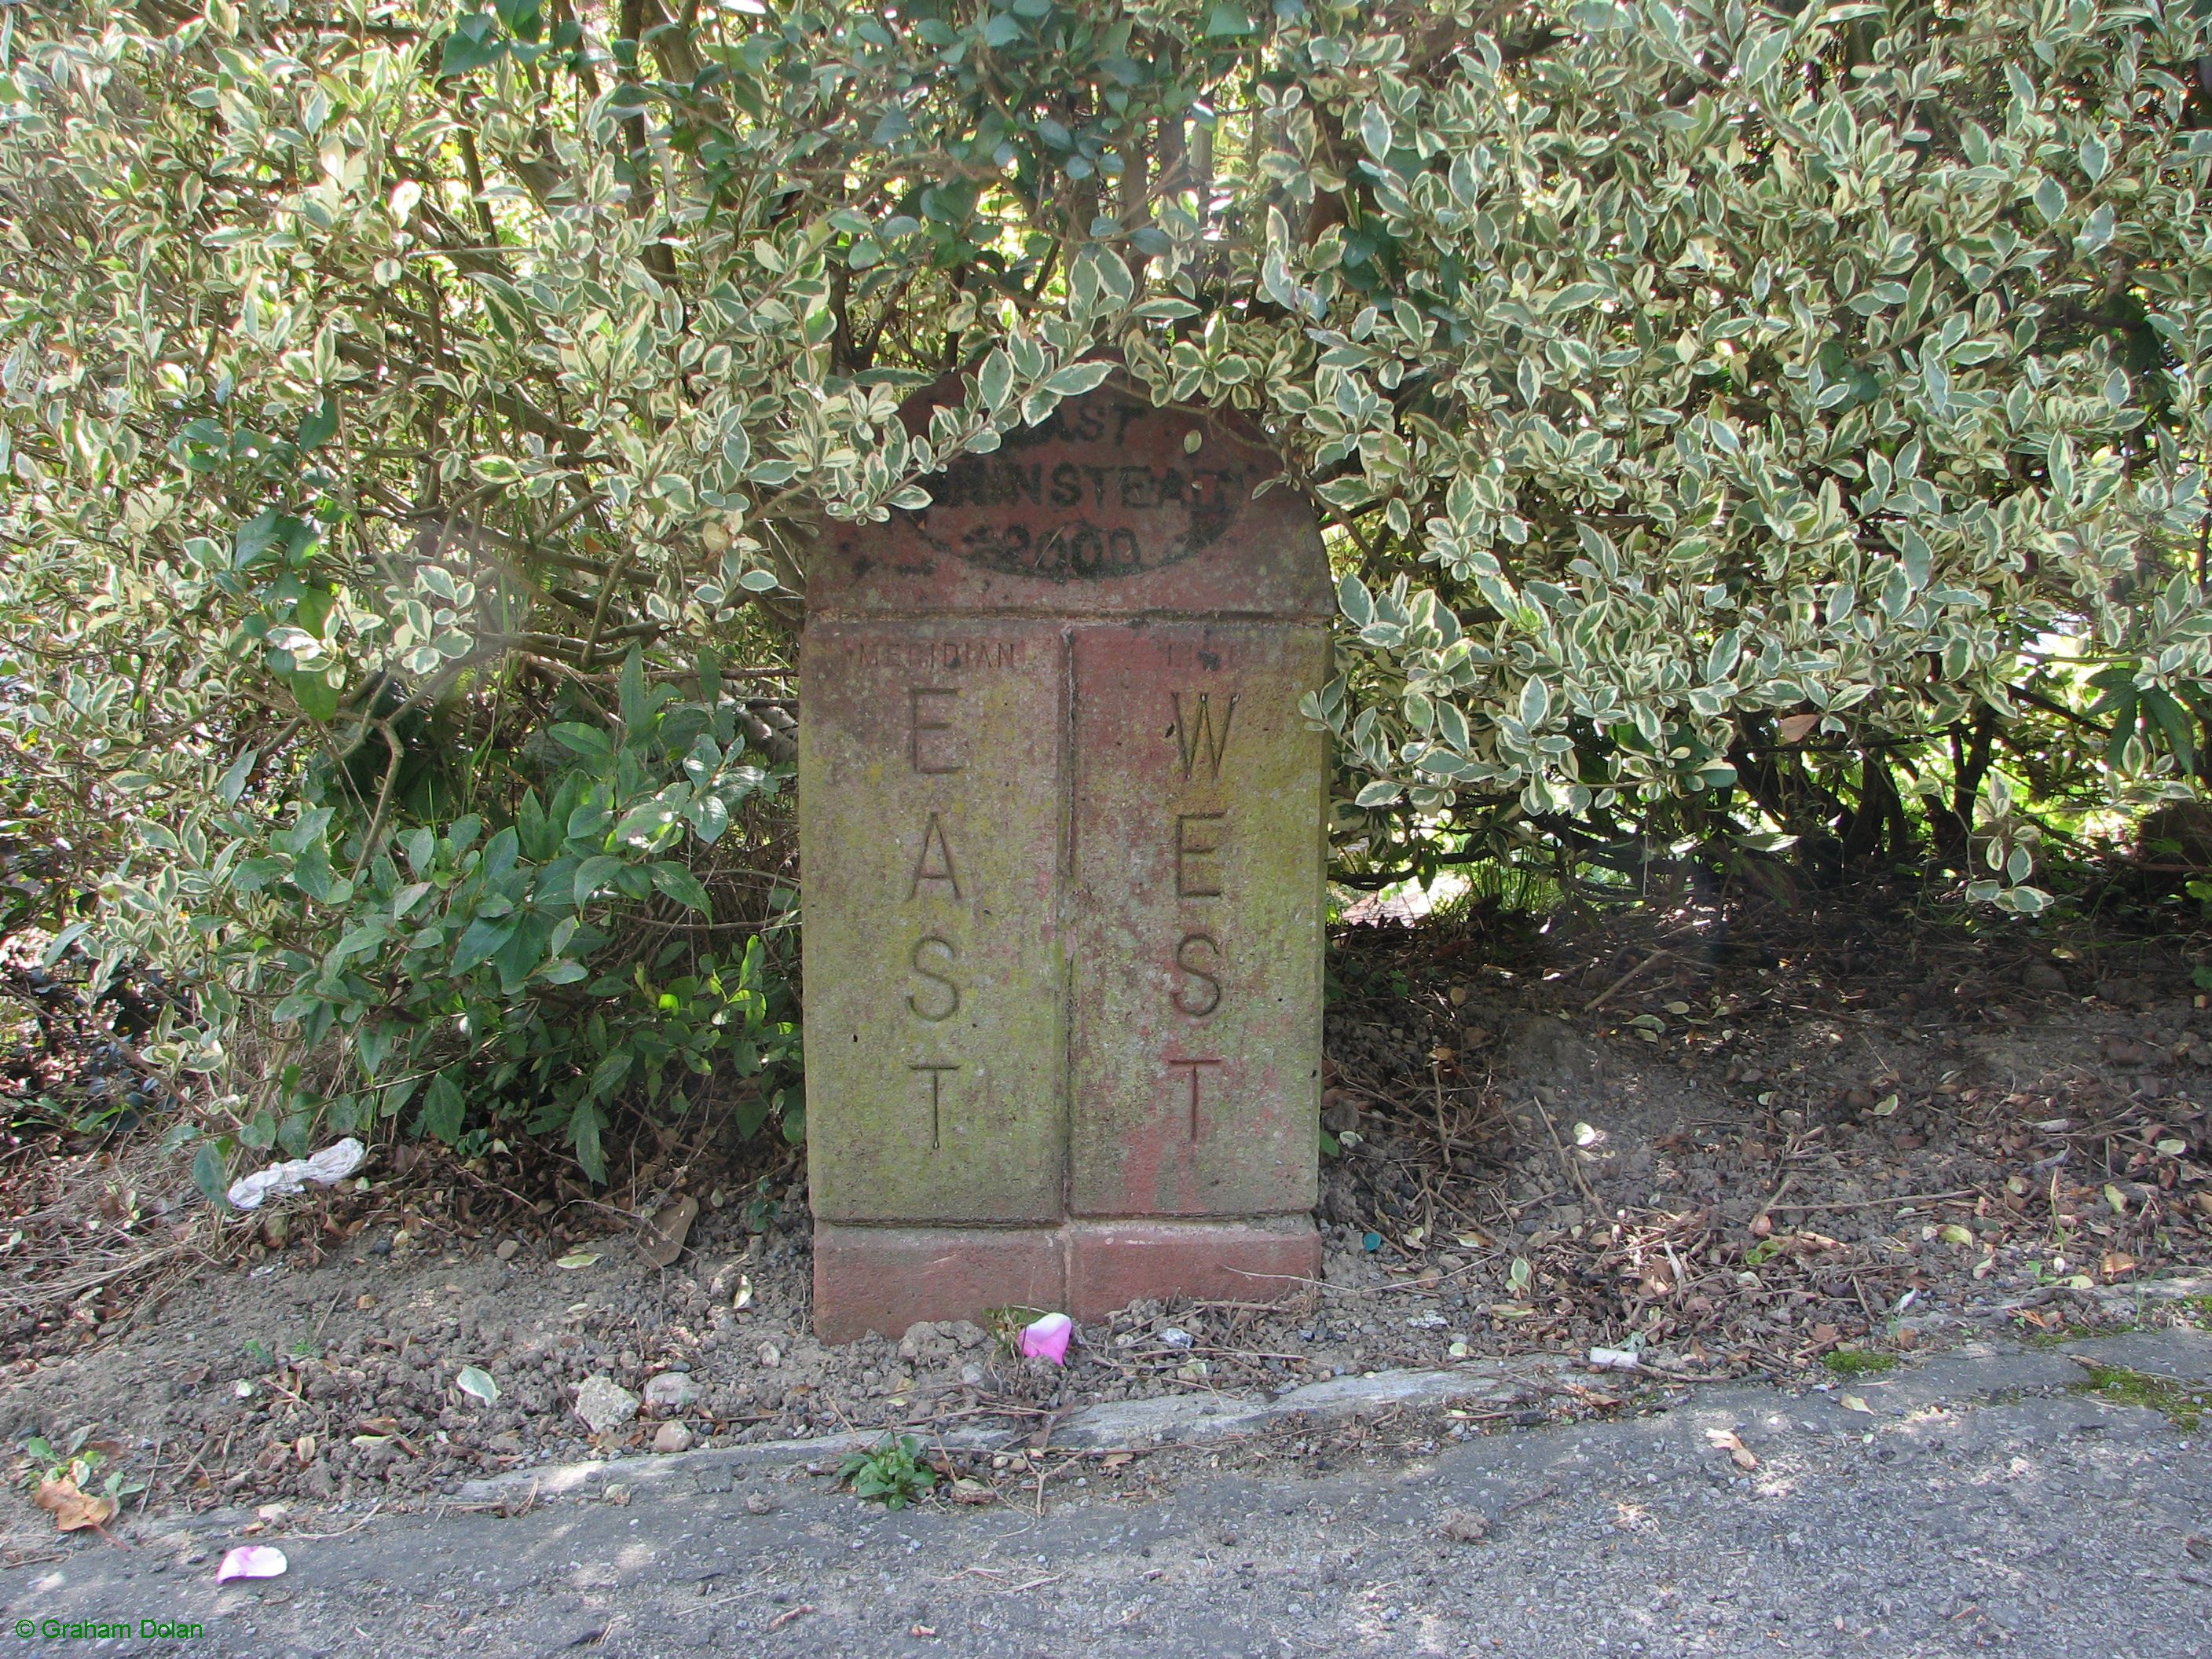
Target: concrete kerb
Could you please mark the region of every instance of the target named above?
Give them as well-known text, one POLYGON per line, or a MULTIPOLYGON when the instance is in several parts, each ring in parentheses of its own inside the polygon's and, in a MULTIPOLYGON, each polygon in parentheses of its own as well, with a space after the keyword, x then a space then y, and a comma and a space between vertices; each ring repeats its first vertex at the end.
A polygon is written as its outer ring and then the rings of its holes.
MULTIPOLYGON (((1474 1362, 1447 1370, 1389 1371, 1301 1385, 1274 1396, 1195 1394, 1102 1404, 1078 1410, 1053 1426, 1048 1444, 1066 1450, 1150 1450, 1216 1443, 1297 1423, 1330 1424, 1396 1409, 1439 1409, 1476 1403, 1510 1408, 1561 1390, 1561 1376, 1576 1367, 1562 1356, 1534 1356, 1506 1361, 1474 1362)), ((878 1444, 886 1434, 915 1433, 954 1451, 996 1451, 1025 1443, 1032 1431, 970 1428, 939 1434, 917 1427, 896 1428, 519 1469, 465 1483, 444 1500, 447 1504, 487 1504, 534 1494, 537 1499, 603 1497, 607 1489, 723 1491, 750 1472, 842 1458, 878 1444)))
MULTIPOLYGON (((1670 1390, 1702 1380, 1655 1371, 1593 1373, 1570 1355, 1534 1355, 1471 1362, 1443 1370, 1391 1370, 1301 1385, 1273 1397, 1200 1393, 1097 1405, 1077 1411, 1053 1425, 1048 1445, 1068 1451, 1153 1450, 1219 1443, 1304 1424, 1321 1425, 1400 1411, 1486 1405, 1505 1412, 1568 1390, 1570 1378, 1670 1390)), ((1912 1358, 1895 1371, 1825 1386, 1832 1405, 1852 1390, 1882 1415, 1940 1403, 1985 1403, 2011 1394, 2057 1394, 2080 1382, 2084 1362, 2119 1364, 2192 1381, 2212 1376, 2212 1337, 2191 1331, 2160 1331, 2081 1338, 2055 1348, 2034 1349, 2000 1338, 1980 1338, 1912 1358)), ((467 1482, 440 1501, 448 1505, 604 1497, 607 1489, 725 1491, 750 1473, 839 1460, 880 1443, 886 1433, 915 1433, 951 1451, 1009 1450, 1031 1441, 1033 1429, 969 1427, 939 1434, 919 1425, 799 1439, 521 1468, 467 1482)), ((2151 1301, 2203 1294, 2210 1281, 2197 1278, 2144 1291, 2151 1301)), ((1739 1390, 1765 1387, 1757 1379, 1729 1379, 1739 1390)))

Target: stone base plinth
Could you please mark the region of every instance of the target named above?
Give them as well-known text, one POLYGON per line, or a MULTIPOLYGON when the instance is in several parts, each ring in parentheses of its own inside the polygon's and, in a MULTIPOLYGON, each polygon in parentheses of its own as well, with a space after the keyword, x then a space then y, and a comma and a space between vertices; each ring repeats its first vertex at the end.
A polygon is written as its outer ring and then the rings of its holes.
POLYGON ((1064 1310, 1079 1320, 1096 1320, 1140 1297, 1191 1297, 1261 1302, 1289 1297, 1320 1273, 1321 1240, 1309 1216, 1231 1219, 1078 1221, 1054 1228, 1006 1228, 871 1226, 817 1223, 814 1239, 815 1325, 821 1340, 842 1343, 871 1333, 895 1338, 917 1321, 976 1320, 995 1307, 1064 1310))
POLYGON ((1064 1231, 1067 1258, 1067 1311, 1077 1319, 1097 1319, 1141 1297, 1176 1297, 1265 1302, 1288 1297, 1321 1273, 1321 1242, 1310 1216, 1292 1217, 1208 1220, 1133 1219, 1069 1223, 1064 1231))

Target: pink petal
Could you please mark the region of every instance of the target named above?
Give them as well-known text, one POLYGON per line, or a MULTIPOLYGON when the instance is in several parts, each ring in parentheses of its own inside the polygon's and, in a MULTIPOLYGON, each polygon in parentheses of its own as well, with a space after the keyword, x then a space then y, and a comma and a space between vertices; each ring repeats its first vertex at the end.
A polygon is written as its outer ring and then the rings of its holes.
POLYGON ((216 1579, 219 1583, 237 1578, 264 1578, 279 1577, 287 1571, 289 1563, 282 1550, 268 1546, 243 1546, 229 1550, 219 1565, 216 1579))
POLYGON ((1065 1314, 1053 1313, 1045 1316, 1024 1328, 1020 1334, 1018 1345, 1019 1353, 1024 1357, 1042 1357, 1057 1365, 1064 1365, 1066 1352, 1073 1330, 1073 1321, 1065 1314))

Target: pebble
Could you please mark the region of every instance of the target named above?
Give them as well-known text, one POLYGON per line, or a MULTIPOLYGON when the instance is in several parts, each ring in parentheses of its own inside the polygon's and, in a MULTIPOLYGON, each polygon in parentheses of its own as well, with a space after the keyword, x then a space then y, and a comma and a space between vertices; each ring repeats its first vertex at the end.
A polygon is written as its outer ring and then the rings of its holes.
POLYGON ((659 1415, 672 1415, 687 1409, 699 1399, 702 1391, 699 1383, 687 1373, 672 1370, 655 1375, 644 1384, 643 1404, 659 1415))
POLYGON ((506 1261, 512 1260, 520 1249, 519 1241, 510 1238, 502 1241, 495 1249, 495 1254, 497 1260, 506 1261))
POLYGON ((605 1433, 635 1417, 640 1407, 639 1398, 617 1386, 608 1376, 594 1375, 578 1386, 574 1410, 595 1435, 605 1433))
POLYGON ((757 1355, 758 1362, 763 1368, 775 1369, 781 1364, 781 1352, 774 1342, 763 1342, 757 1347, 757 1355))
POLYGON ((680 1422, 668 1422, 661 1425, 652 1439, 651 1449, 654 1453, 674 1454, 688 1450, 692 1445, 694 1437, 690 1430, 680 1422))

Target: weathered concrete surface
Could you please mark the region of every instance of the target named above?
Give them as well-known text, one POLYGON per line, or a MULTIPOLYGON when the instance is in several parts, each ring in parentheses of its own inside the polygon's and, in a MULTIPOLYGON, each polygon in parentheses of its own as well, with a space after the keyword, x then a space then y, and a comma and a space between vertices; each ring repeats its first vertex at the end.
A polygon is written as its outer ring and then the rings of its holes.
POLYGON ((1057 907, 1062 833, 1064 643, 1057 629, 1030 622, 937 620, 899 624, 812 622, 801 645, 806 709, 799 726, 810 1182, 816 1215, 823 1220, 1010 1222, 1055 1219, 1062 1212, 1064 1027, 1059 987, 1065 972, 1057 907))
POLYGON ((1328 676, 1331 586, 1316 520, 1293 491, 1255 492, 1277 469, 1257 432, 1231 419, 1152 409, 1113 383, 935 481, 936 501, 885 526, 832 532, 812 562, 802 660, 799 783, 805 917, 811 1195, 830 1245, 817 1253, 816 1326, 830 1340, 1010 1305, 1053 1305, 1091 1316, 1141 1295, 1269 1295, 1318 1270, 1313 1228, 1321 1041, 1326 749, 1297 708, 1328 676), (1211 1217, 1216 1227, 1067 1226, 1070 1218, 1120 1224, 1211 1217))
MULTIPOLYGON (((1273 1395, 1195 1393, 1091 1406, 1054 1422, 1050 1443, 1057 1449, 1103 1450, 1217 1444, 1285 1425, 1340 1423, 1404 1410, 1479 1404, 1488 1409, 1537 1403, 1559 1396, 1572 1377, 1573 1367, 1554 1356, 1529 1356, 1512 1359, 1475 1361, 1445 1370, 1394 1370, 1299 1385, 1273 1395)), ((857 1432, 696 1450, 676 1455, 635 1456, 511 1471, 465 1483, 457 1498, 468 1504, 519 1498, 598 1498, 611 1485, 643 1492, 724 1491, 738 1477, 841 1455, 879 1443, 882 1431, 857 1432)), ((1011 1438, 1003 1426, 969 1425, 931 1434, 930 1442, 954 1450, 998 1449, 1011 1438)))
MULTIPOLYGON (((811 1659, 1022 1659, 1073 1651, 1108 1659, 1454 1659, 1612 1654, 1662 1659, 2018 1654, 2032 1659, 2198 1659, 2212 1612, 2212 1442, 2149 1413, 2067 1395, 2016 1350, 1954 1357, 1951 1387, 1930 1391, 1912 1366, 1868 1389, 1874 1415, 1755 1384, 1698 1389, 1668 1412, 1454 1440, 1450 1419, 1402 1419, 1356 1447, 1317 1431, 1243 1470, 1208 1469, 1202 1451, 1170 1452, 1079 1488, 1072 1468, 1051 1481, 1046 1500, 884 1513, 791 1466, 735 1472, 683 1494, 640 1484, 629 1502, 551 1502, 518 1516, 334 1517, 276 1536, 292 1562, 283 1579, 216 1588, 212 1570, 239 1523, 130 1528, 128 1551, 89 1540, 59 1546, 61 1558, 0 1571, 0 1615, 15 1620, 156 1617, 204 1624, 199 1640, 72 1644, 91 1650, 289 1659, 390 1659, 434 1652, 524 1659, 586 1650, 615 1659, 761 1653, 811 1659), (1734 1434, 1759 1462, 1741 1470, 1714 1434, 1734 1434)), ((2172 1373, 2182 1358, 2150 1352, 2148 1368, 2172 1373)))

